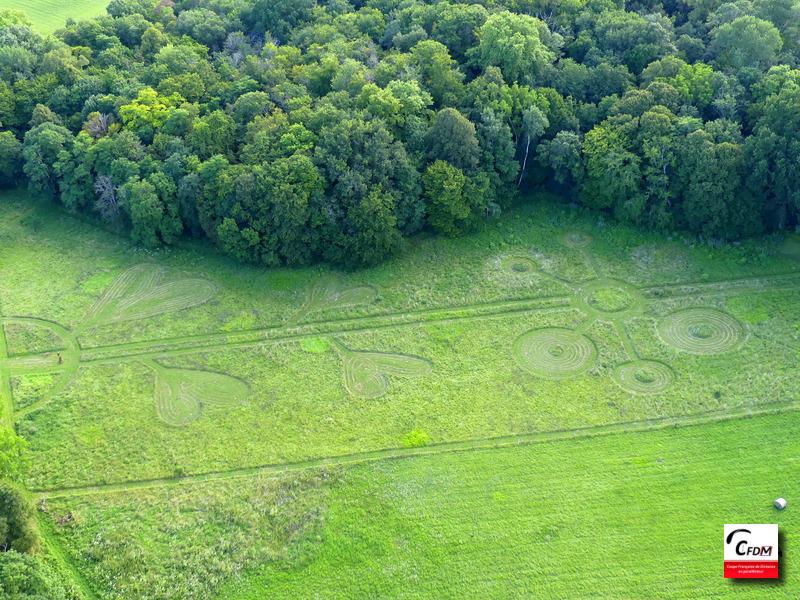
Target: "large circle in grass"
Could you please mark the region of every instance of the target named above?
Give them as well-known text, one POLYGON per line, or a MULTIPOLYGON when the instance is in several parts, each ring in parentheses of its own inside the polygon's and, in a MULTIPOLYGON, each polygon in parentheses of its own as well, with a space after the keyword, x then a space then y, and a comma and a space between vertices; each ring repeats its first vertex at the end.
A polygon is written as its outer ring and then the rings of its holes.
POLYGON ((638 360, 617 365, 612 374, 612 378, 623 390, 636 394, 654 394, 663 391, 674 381, 674 372, 670 367, 660 362, 649 360, 638 360))
POLYGON ((523 368, 535 375, 548 378, 558 379, 576 376, 590 370, 597 358, 597 350, 593 342, 586 336, 577 334, 571 330, 559 328, 547 328, 530 331, 524 334, 515 341, 513 349, 514 357, 523 368))
POLYGON ((619 312, 628 308, 632 305, 633 301, 630 295, 624 289, 614 286, 606 286, 590 291, 586 298, 587 304, 598 311, 612 313, 619 312))
POLYGON ((671 313, 658 323, 656 327, 657 333, 662 342, 683 351, 695 354, 716 354, 734 349, 746 338, 746 332, 744 326, 732 316, 716 309, 706 308, 692 308, 671 313))
POLYGON ((626 318, 639 313, 644 305, 644 299, 640 291, 634 286, 627 282, 608 278, 603 278, 590 281, 580 285, 580 292, 573 301, 574 306, 589 314, 613 320, 620 318, 626 318))

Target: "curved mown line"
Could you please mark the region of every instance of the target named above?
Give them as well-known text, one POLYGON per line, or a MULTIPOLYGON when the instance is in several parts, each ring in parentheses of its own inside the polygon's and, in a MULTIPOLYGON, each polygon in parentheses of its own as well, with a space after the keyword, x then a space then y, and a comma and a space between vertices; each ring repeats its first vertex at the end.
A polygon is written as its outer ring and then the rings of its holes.
POLYGON ((635 394, 654 394, 662 392, 671 385, 675 378, 674 371, 667 365, 659 361, 647 360, 633 360, 633 361, 621 364, 614 368, 611 376, 613 381, 627 392, 635 394))
POLYGON ((734 349, 746 340, 746 331, 743 325, 732 316, 720 310, 711 308, 690 308, 671 313, 657 323, 656 328, 657 335, 662 342, 684 352, 695 354, 715 354, 724 352, 734 349))
POLYGON ((535 375, 547 378, 556 379, 571 377, 584 373, 593 366, 597 358, 597 350, 593 341, 584 335, 562 328, 544 328, 530 331, 517 338, 513 346, 512 353, 520 366, 535 375))

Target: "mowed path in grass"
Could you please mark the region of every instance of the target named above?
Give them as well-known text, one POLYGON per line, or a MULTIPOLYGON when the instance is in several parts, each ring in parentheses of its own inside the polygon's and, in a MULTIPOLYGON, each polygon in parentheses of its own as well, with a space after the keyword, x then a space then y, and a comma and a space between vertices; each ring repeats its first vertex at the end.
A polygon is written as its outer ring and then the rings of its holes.
POLYGON ((77 20, 91 18, 105 13, 110 0, 0 0, 0 9, 9 8, 26 12, 37 30, 43 34, 48 34, 64 26, 67 18, 77 20))
POLYGON ((351 469, 328 499, 328 510, 317 554, 302 566, 290 569, 277 567, 226 587, 217 597, 242 600, 268 597, 335 599, 371 598, 614 599, 779 599, 800 597, 799 559, 795 549, 800 516, 790 496, 797 489, 800 440, 794 433, 800 425, 800 413, 787 413, 692 427, 433 456, 382 462, 351 469), (781 580, 738 582, 723 579, 722 536, 724 523, 779 523, 784 554, 781 580), (789 499, 789 507, 781 513, 772 507, 773 499, 783 494, 789 499))

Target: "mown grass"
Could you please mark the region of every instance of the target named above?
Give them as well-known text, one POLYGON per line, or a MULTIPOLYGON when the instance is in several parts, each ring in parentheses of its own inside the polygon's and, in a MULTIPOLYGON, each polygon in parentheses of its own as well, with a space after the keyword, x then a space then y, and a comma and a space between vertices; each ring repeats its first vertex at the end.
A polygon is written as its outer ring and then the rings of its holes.
POLYGON ((105 13, 108 5, 108 0, 0 0, 0 9, 7 8, 23 11, 27 13, 35 29, 44 34, 52 33, 57 29, 65 26, 67 18, 72 18, 73 20, 88 19, 105 13))
MULTIPOLYGON (((388 394, 375 400, 352 397, 344 390, 342 358, 332 348, 322 353, 309 352, 297 342, 161 358, 165 367, 226 373, 249 383, 252 392, 246 402, 231 406, 205 406, 197 422, 173 428, 158 419, 152 371, 137 362, 84 367, 66 390, 40 410, 24 417, 18 424, 37 458, 30 469, 29 484, 39 489, 169 476, 178 464, 189 474, 288 462, 401 446, 404 436, 417 428, 427 433, 432 443, 565 429, 666 417, 785 401, 800 396, 800 383, 795 376, 796 344, 781 344, 754 334, 740 350, 715 356, 690 355, 663 346, 657 339, 651 319, 632 320, 631 335, 641 356, 669 363, 677 378, 664 392, 649 396, 634 396, 619 388, 610 377, 614 367, 629 360, 613 325, 597 322, 585 332, 598 344, 598 361, 587 375, 564 380, 550 380, 532 375, 518 365, 511 354, 511 342, 523 331, 547 325, 573 327, 582 320, 574 311, 547 314, 449 322, 342 335, 341 340, 351 349, 411 354, 433 362, 433 374, 417 378, 390 378, 388 394)), ((791 301, 776 317, 784 330, 794 323, 791 301)))
MULTIPOLYGON (((345 390, 342 359, 326 337, 153 357, 164 367, 223 373, 244 380, 252 390, 246 401, 229 406, 205 405, 198 420, 177 428, 159 419, 153 370, 134 359, 122 358, 102 364, 83 363, 68 386, 43 407, 18 419, 18 430, 29 440, 34 457, 27 482, 32 488, 47 489, 171 476, 177 468, 193 474, 401 447, 408 433, 419 430, 437 443, 594 426, 779 402, 799 396, 800 382, 792 374, 797 355, 799 293, 790 289, 648 301, 642 315, 625 321, 638 356, 664 362, 675 371, 675 380, 663 393, 635 396, 618 387, 610 376, 617 365, 631 360, 614 325, 598 320, 585 331, 598 348, 598 361, 587 374, 560 381, 531 375, 512 358, 513 341, 524 332, 543 327, 577 328, 588 321, 578 310, 546 311, 427 323, 335 335, 350 350, 411 355, 431 361, 434 372, 419 378, 389 377, 388 393, 375 399, 356 398, 345 390), (667 313, 694 306, 723 309, 747 325, 749 338, 741 348, 719 355, 696 356, 665 346, 656 336, 655 323, 667 313)), ((514 211, 479 235, 451 241, 424 237, 411 241, 403 255, 383 266, 354 273, 336 273, 345 286, 372 285, 379 293, 370 304, 323 310, 305 317, 314 320, 392 313, 543 295, 570 295, 573 289, 559 281, 508 267, 521 257, 547 272, 574 279, 595 277, 581 251, 563 242, 566 231, 586 231, 594 238, 589 250, 608 274, 640 282, 702 281, 704 272, 720 279, 796 271, 797 267, 774 238, 723 247, 702 245, 688 238, 669 242, 652 235, 600 223, 594 215, 540 200, 514 211)), ((189 309, 88 330, 79 340, 85 346, 280 325, 290 322, 304 306, 308 292, 328 268, 264 270, 234 263, 199 246, 146 252, 119 238, 31 200, 22 191, 4 194, 0 210, 0 296, 5 315, 43 317, 74 328, 122 270, 143 261, 163 266, 168 279, 205 276, 220 288, 212 301, 189 309)), ((10 324, 7 335, 15 351, 49 351, 54 345, 48 330, 10 324)), ((45 392, 49 376, 22 375, 14 380, 17 409, 32 405, 45 392)))
MULTIPOLYGON (((538 196, 475 235, 453 240, 422 236, 410 241, 400 256, 379 267, 344 274, 325 267, 266 270, 233 262, 197 242, 151 252, 15 191, 0 195, 0 297, 4 316, 42 318, 74 329, 123 269, 143 262, 164 268, 165 282, 200 276, 214 282, 218 293, 205 304, 140 320, 92 327, 79 335, 84 355, 104 360, 75 365, 67 347, 65 367, 77 369, 69 384, 46 404, 17 418, 17 428, 31 446, 28 487, 40 490, 200 474, 372 451, 587 427, 792 401, 800 395, 796 369, 800 291, 774 288, 639 301, 622 329, 604 317, 590 324, 584 309, 529 311, 461 319, 467 305, 534 297, 575 295, 571 286, 534 270, 579 282, 596 277, 595 269, 638 286, 684 282, 704 282, 796 272, 799 266, 776 237, 733 245, 707 245, 689 237, 672 239, 606 224, 595 215, 538 196), (304 338, 193 351, 157 349, 143 361, 89 348, 271 327, 301 328, 309 322, 397 314, 456 306, 448 318, 422 323, 325 334, 320 326, 304 338), (159 418, 154 366, 200 371, 236 376, 251 389, 246 400, 228 405, 204 404, 197 420, 175 427, 159 418), (560 381, 532 375, 513 359, 513 342, 523 333, 542 327, 581 328, 599 353, 588 373, 560 381), (695 307, 725 311, 745 325, 746 342, 720 355, 696 355, 674 349, 660 341, 655 324, 672 312, 695 307), (417 377, 389 376, 386 394, 368 400, 346 392, 342 356, 333 338, 352 351, 408 355, 429 361, 434 371, 417 377), (674 383, 656 395, 633 395, 612 380, 613 369, 636 358, 665 362, 674 372, 674 383), (368 303, 301 312, 315 283, 327 275, 339 278, 340 289, 374 287, 368 303), (563 243, 568 231, 584 231, 594 240, 586 251, 563 243)), ((702 598, 729 592, 758 599, 764 587, 720 587, 718 530, 724 522, 761 522, 757 511, 783 492, 778 477, 792 478, 781 460, 795 457, 797 445, 783 433, 799 423, 793 414, 662 433, 627 435, 490 452, 474 452, 376 464, 346 471, 342 485, 310 485, 309 502, 296 504, 296 537, 260 530, 271 509, 253 507, 254 493, 278 511, 282 501, 251 480, 131 492, 58 501, 55 512, 82 515, 66 526, 48 525, 101 597, 205 597, 244 569, 246 576, 221 596, 255 598, 266 583, 280 597, 367 598, 519 597, 702 598), (749 503, 737 474, 747 473, 751 460, 764 495, 749 503), (690 564, 691 527, 714 541, 690 564), (285 558, 297 540, 306 540, 300 563, 285 558), (603 542, 611 545, 604 563, 598 558, 603 542), (182 581, 195 570, 203 583, 182 581), (710 518, 697 525, 698 511, 710 518), (216 554, 215 535, 224 543, 216 554)), ((49 330, 16 322, 6 327, 11 352, 45 355, 58 346, 49 330)), ((16 410, 27 410, 64 379, 24 372, 12 378, 16 410)), ((284 485, 306 487, 303 477, 285 475, 284 485)))
POLYGON ((791 505, 800 451, 800 414, 793 412, 699 426, 391 460, 319 474, 314 470, 277 479, 239 480, 51 501, 51 520, 71 510, 76 521, 52 528, 54 537, 81 570, 94 579, 99 598, 189 598, 202 589, 208 598, 235 600, 310 598, 329 600, 363 598, 452 599, 459 598, 526 599, 789 599, 800 595, 794 546, 797 542, 798 513, 791 505), (779 523, 782 535, 781 581, 734 582, 722 578, 722 526, 726 523, 779 523), (288 507, 264 488, 295 490, 288 507), (279 523, 304 523, 287 542, 286 525, 274 525, 273 510, 279 523), (779 513, 771 504, 781 494, 789 499, 790 507, 779 513), (198 588, 198 575, 209 575, 205 588, 198 588))
POLYGON ((225 587, 217 598, 256 599, 267 588, 273 598, 546 598, 670 599, 731 598, 794 598, 798 596, 797 559, 789 556, 797 537, 798 513, 773 509, 772 500, 796 487, 796 461, 800 459, 800 443, 792 433, 800 423, 800 415, 790 414, 681 429, 390 461, 353 469, 345 474, 342 485, 332 493, 321 548, 313 560, 296 568, 282 569, 273 564, 225 587), (734 582, 722 578, 722 525, 732 523, 779 523, 783 534, 782 582, 734 582))

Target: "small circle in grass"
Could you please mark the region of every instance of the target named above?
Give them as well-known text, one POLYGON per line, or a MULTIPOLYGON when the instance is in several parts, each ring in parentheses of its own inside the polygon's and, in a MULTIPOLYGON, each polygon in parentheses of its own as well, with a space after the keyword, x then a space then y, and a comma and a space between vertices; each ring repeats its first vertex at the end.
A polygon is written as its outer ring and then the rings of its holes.
POLYGON ((644 367, 636 370, 634 374, 634 378, 638 381, 645 384, 650 384, 657 380, 658 375, 650 368, 644 367))
POLYGON ((580 293, 573 296, 572 304, 583 312, 607 321, 619 321, 640 314, 645 306, 644 299, 640 290, 628 282, 622 280, 607 278, 599 278, 580 284, 580 293))
POLYGON ((524 257, 511 257, 503 260, 503 266, 505 270, 513 274, 525 274, 536 270, 537 266, 532 260, 524 257))
POLYGON ((704 323, 700 323, 691 326, 688 328, 689 334, 693 337, 700 339, 707 339, 711 337, 714 333, 714 329, 708 324, 704 323))
POLYGON ((566 234, 564 240, 566 244, 572 247, 578 248, 582 248, 586 247, 591 244, 592 240, 591 236, 583 232, 579 231, 574 231, 566 234))
POLYGON ((675 376, 673 370, 665 364, 655 360, 636 360, 616 366, 612 373, 612 380, 624 390, 633 394, 655 394, 664 391, 674 380, 675 376))
POLYGON ((525 262, 517 261, 510 266, 513 271, 522 273, 532 270, 529 264, 525 262))

